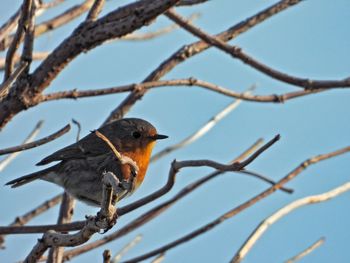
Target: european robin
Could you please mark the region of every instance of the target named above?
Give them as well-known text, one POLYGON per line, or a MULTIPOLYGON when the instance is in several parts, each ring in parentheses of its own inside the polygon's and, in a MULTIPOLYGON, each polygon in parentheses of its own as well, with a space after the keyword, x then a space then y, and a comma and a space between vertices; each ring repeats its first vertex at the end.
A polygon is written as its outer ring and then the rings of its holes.
POLYGON ((158 134, 156 128, 148 122, 144 120, 135 118, 125 118, 110 123, 98 129, 114 146, 123 156, 126 156, 134 161, 138 167, 138 171, 133 180, 128 180, 132 177, 132 169, 129 164, 121 164, 106 142, 92 133, 83 138, 77 142, 57 151, 40 161, 37 165, 45 165, 54 161, 59 161, 59 163, 46 169, 15 179, 6 184, 12 187, 17 187, 37 179, 40 179, 51 182, 63 187, 66 191, 78 199, 88 204, 98 206, 100 205, 102 198, 102 178, 104 172, 110 172, 114 173, 120 182, 130 181, 133 185, 128 189, 125 189, 126 194, 120 195, 114 195, 113 202, 114 203, 126 195, 131 193, 138 188, 144 179, 149 162, 152 150, 157 139, 166 139, 168 136, 158 134))

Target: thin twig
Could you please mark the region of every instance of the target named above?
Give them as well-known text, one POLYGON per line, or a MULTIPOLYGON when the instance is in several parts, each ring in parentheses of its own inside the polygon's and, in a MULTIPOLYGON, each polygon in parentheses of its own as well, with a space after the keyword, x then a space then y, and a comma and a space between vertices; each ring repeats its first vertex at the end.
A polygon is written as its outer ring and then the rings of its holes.
MULTIPOLYGON (((27 24, 25 30, 23 48, 22 54, 20 60, 20 61, 24 62, 28 62, 28 66, 24 72, 27 75, 29 71, 30 66, 32 62, 32 57, 34 41, 35 20, 36 5, 34 0, 32 3, 29 11, 27 24)), ((13 60, 12 64, 15 64, 14 60, 13 60)))
POLYGON ((122 257, 129 251, 139 243, 142 239, 142 235, 139 234, 122 248, 113 258, 111 262, 114 263, 118 263, 120 262, 122 257))
POLYGON ((15 29, 19 19, 21 12, 21 8, 19 8, 9 19, 9 20, 2 25, 0 29, 0 42, 6 37, 8 36, 13 29, 15 29))
MULTIPOLYGON (((238 99, 231 103, 218 113, 214 116, 205 124, 194 133, 179 142, 175 144, 165 148, 151 157, 151 162, 154 162, 180 148, 182 148, 192 143, 197 140, 211 130, 215 125, 232 111, 237 108, 242 101, 242 100, 238 99)), ((251 90, 255 88, 253 85, 252 88, 243 94, 249 94, 251 90)))
POLYGON ((77 127, 78 128, 76 137, 76 141, 79 141, 81 132, 81 126, 80 122, 74 119, 72 119, 73 125, 74 123, 77 127))
POLYGON ((293 179, 310 165, 345 153, 350 151, 350 146, 333 152, 316 156, 307 160, 302 163, 292 171, 280 180, 273 186, 264 191, 247 201, 227 212, 221 216, 205 225, 180 238, 161 247, 127 261, 124 263, 138 262, 167 251, 179 245, 189 241, 200 235, 205 233, 210 230, 224 222, 226 220, 231 218, 241 212, 250 207, 259 201, 265 198, 273 193, 283 185, 293 179))
POLYGON ((264 233, 268 228, 280 219, 291 212, 297 209, 306 205, 314 204, 327 201, 350 190, 350 181, 344 184, 327 192, 317 195, 310 196, 302 198, 292 202, 280 209, 275 212, 262 221, 252 233, 247 240, 246 240, 230 262, 233 263, 237 263, 241 262, 257 241, 264 233))
POLYGON ((24 1, 21 8, 21 14, 19 19, 18 24, 17 30, 15 35, 7 52, 6 57, 4 80, 5 81, 11 76, 13 69, 14 65, 14 61, 13 58, 23 38, 29 22, 30 18, 31 9, 32 9, 33 0, 24 0, 24 1))
POLYGON ((87 16, 86 20, 87 22, 91 21, 95 21, 102 10, 103 6, 104 6, 105 0, 95 0, 94 3, 91 8, 87 16))
POLYGON ((325 242, 325 239, 326 238, 322 237, 321 238, 308 247, 304 250, 295 256, 294 256, 285 262, 286 263, 293 263, 299 260, 312 252, 320 246, 325 242))
POLYGON ((165 253, 162 253, 160 254, 154 258, 151 262, 152 263, 159 263, 163 262, 163 261, 165 258, 165 253))
MULTIPOLYGON (((46 58, 48 56, 49 52, 33 52, 32 56, 32 60, 42 60, 46 58)), ((16 53, 13 58, 14 62, 14 66, 17 67, 20 65, 20 63, 19 65, 21 55, 20 55, 17 53, 16 53)), ((5 69, 5 58, 0 58, 0 71, 5 69)), ((23 65, 23 62, 22 63, 23 65)))
MULTIPOLYGON (((43 123, 42 119, 41 121, 39 121, 31 132, 23 142, 22 145, 28 143, 32 142, 38 134, 39 133, 43 123)), ((8 166, 10 162, 14 160, 21 152, 13 152, 13 153, 9 155, 2 160, 0 162, 0 172, 7 166, 8 166)))
POLYGON ((4 99, 8 94, 10 89, 13 82, 17 80, 17 79, 26 69, 29 65, 30 64, 26 61, 20 63, 18 67, 15 70, 0 86, 0 101, 4 99))
POLYGON ((27 143, 20 145, 3 149, 0 150, 0 155, 2 155, 17 152, 30 149, 45 144, 54 140, 60 137, 66 133, 70 130, 70 126, 68 123, 66 126, 54 133, 48 136, 41 139, 37 140, 33 142, 27 143))

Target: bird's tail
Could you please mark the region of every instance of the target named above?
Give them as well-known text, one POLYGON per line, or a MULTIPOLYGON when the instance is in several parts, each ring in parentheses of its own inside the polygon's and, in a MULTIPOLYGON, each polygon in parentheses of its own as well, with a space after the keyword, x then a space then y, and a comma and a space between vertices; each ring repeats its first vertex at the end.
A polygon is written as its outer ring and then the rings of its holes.
POLYGON ((41 170, 40 171, 29 174, 15 179, 6 183, 6 185, 11 185, 12 188, 15 188, 23 185, 33 181, 37 179, 39 179, 46 175, 53 170, 53 167, 49 167, 49 168, 41 170))

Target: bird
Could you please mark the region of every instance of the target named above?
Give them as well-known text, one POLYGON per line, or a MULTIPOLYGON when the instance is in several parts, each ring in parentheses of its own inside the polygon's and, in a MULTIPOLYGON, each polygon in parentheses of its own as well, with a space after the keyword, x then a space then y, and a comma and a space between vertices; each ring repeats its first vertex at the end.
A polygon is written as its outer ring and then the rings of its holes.
POLYGON ((115 154, 105 141, 98 137, 95 133, 91 133, 78 141, 49 155, 36 164, 40 166, 58 161, 58 163, 50 167, 18 178, 5 184, 15 188, 39 179, 44 180, 58 185, 64 188, 66 191, 77 199, 89 205, 96 206, 100 206, 102 201, 103 184, 102 180, 104 172, 111 172, 118 178, 120 182, 128 182, 132 184, 128 189, 124 188, 122 193, 114 193, 112 200, 112 204, 114 204, 124 197, 133 193, 140 185, 143 181, 148 167, 152 151, 156 141, 162 139, 169 138, 166 135, 158 134, 156 128, 151 124, 143 119, 135 118, 124 118, 109 123, 96 130, 105 136, 113 145, 120 154, 132 160, 137 166, 137 173, 133 175, 133 168, 127 163, 123 163, 118 160, 115 154))

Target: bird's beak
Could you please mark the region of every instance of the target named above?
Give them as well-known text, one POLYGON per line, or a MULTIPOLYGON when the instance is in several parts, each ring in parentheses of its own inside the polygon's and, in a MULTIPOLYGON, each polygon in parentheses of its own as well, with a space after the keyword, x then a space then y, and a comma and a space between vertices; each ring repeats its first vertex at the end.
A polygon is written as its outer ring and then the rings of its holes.
POLYGON ((168 136, 159 134, 154 134, 156 135, 150 136, 151 139, 156 140, 164 139, 168 138, 168 136))

